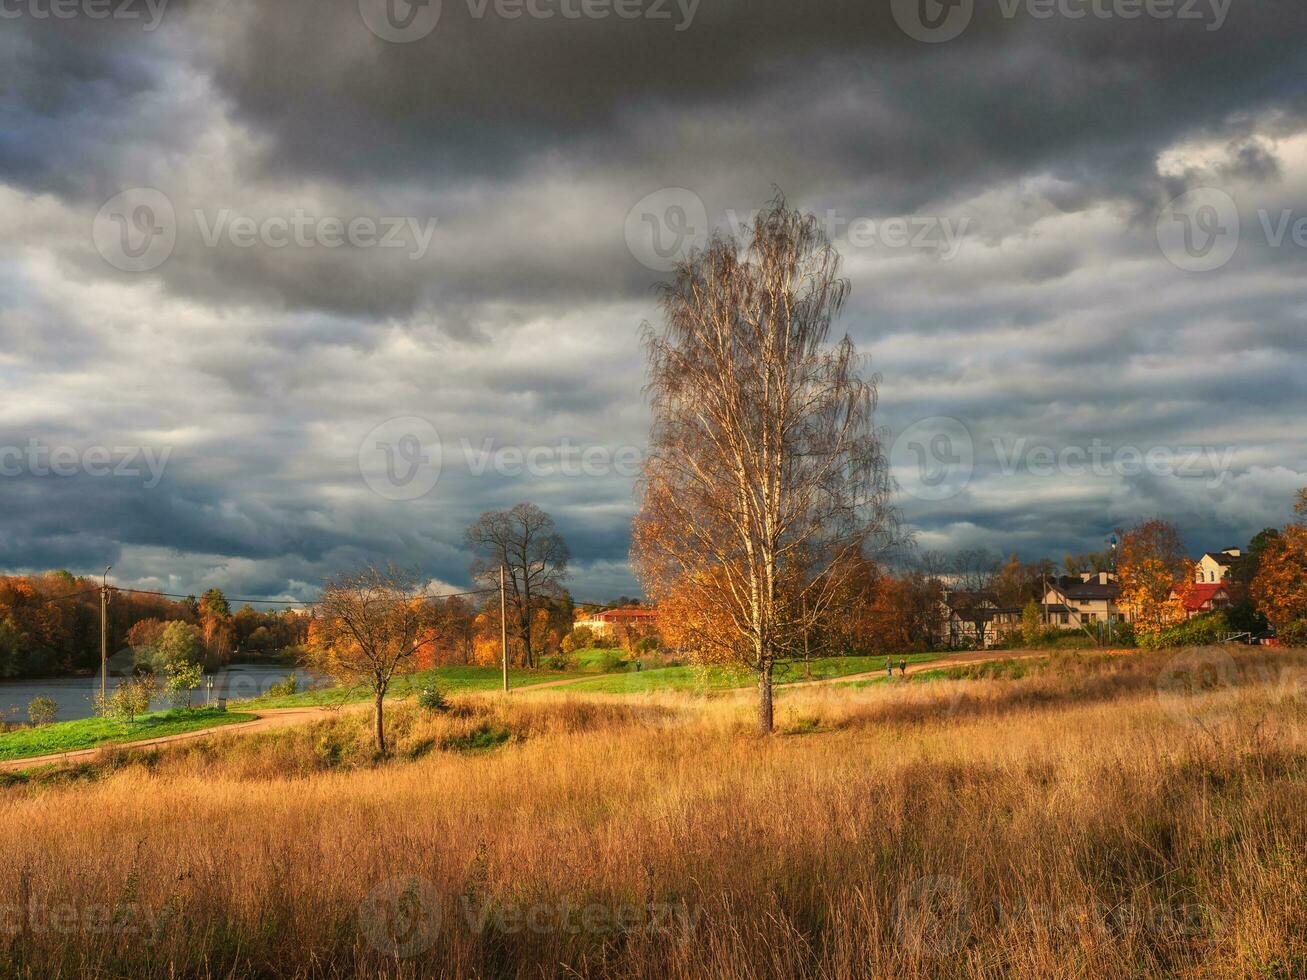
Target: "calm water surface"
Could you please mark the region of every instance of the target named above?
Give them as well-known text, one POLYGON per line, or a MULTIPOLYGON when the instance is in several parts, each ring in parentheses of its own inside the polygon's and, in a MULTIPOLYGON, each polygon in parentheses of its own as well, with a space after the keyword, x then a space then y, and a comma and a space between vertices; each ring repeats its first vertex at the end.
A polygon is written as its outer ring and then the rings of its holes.
MULTIPOLYGON (((58 706, 57 720, 64 721, 92 717, 90 697, 99 691, 99 679, 98 674, 93 678, 65 678, 0 682, 0 709, 6 720, 25 722, 27 718, 27 705, 34 697, 43 696, 52 698, 58 706)), ((206 675, 206 684, 195 691, 192 703, 200 706, 206 703, 208 677, 213 679, 212 699, 215 704, 220 696, 233 700, 256 697, 266 692, 269 687, 293 673, 299 680, 301 689, 323 682, 321 678, 302 669, 285 666, 232 664, 212 675, 206 675)), ((161 709, 169 705, 161 698, 155 706, 161 709)), ((110 690, 120 679, 110 676, 110 690)))

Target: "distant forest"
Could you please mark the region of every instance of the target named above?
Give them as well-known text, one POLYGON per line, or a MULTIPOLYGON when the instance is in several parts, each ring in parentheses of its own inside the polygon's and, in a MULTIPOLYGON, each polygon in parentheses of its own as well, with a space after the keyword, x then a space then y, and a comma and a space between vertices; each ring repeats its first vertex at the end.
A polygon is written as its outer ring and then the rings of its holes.
MULTIPOLYGON (((39 575, 0 577, 0 678, 24 678, 89 674, 100 668, 100 580, 57 571, 39 575)), ((232 661, 292 658, 307 638, 309 616, 298 610, 260 611, 247 606, 233 612, 221 590, 211 590, 202 596, 176 600, 160 596, 111 589, 107 616, 109 656, 153 640, 169 622, 184 622, 193 628, 201 642, 204 662, 210 668, 232 661)))

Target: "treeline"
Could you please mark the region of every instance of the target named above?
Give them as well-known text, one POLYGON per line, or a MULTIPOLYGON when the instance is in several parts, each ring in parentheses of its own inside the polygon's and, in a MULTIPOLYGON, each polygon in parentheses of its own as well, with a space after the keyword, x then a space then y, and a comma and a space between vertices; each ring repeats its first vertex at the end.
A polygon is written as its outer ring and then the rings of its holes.
MULTIPOLYGON (((0 576, 0 677, 9 679, 90 674, 99 669, 101 656, 99 580, 60 571, 38 575, 0 576)), ((176 600, 161 596, 125 591, 110 587, 107 621, 108 650, 111 656, 130 648, 143 652, 160 638, 171 623, 184 624, 196 640, 196 656, 210 669, 233 660, 291 657, 306 640, 308 619, 305 613, 293 610, 265 612, 247 606, 233 612, 221 590, 211 590, 202 596, 176 600)))

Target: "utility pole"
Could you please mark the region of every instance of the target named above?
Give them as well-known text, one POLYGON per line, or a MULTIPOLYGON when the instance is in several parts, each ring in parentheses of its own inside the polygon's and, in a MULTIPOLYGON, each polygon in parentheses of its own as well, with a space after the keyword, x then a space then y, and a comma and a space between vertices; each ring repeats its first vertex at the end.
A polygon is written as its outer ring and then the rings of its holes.
POLYGON ((504 693, 509 691, 508 667, 508 650, 506 612, 506 592, 505 567, 501 563, 500 571, 501 629, 501 641, 503 684, 504 693))
POLYGON ((102 580, 102 587, 100 591, 101 605, 101 650, 102 660, 101 683, 101 695, 102 703, 107 697, 107 611, 108 599, 107 576, 113 565, 108 565, 105 570, 102 580))

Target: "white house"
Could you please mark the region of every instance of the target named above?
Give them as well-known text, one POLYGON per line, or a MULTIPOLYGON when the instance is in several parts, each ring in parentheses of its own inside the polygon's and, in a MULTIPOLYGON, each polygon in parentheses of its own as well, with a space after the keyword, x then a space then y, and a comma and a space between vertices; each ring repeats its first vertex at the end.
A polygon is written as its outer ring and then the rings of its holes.
POLYGON ((1203 554, 1196 566, 1195 577, 1196 583, 1216 583, 1228 581, 1231 573, 1242 557, 1242 551, 1237 548, 1227 548, 1220 552, 1203 554))

